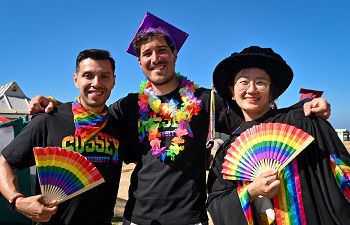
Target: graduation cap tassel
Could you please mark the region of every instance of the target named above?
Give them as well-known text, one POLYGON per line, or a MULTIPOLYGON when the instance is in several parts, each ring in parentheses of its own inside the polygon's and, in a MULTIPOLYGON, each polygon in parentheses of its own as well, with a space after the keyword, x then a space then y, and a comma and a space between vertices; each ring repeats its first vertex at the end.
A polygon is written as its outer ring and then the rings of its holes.
POLYGON ((208 140, 212 142, 215 138, 216 137, 215 132, 215 99, 214 84, 212 84, 210 99, 210 117, 209 132, 209 136, 208 140))
POLYGON ((212 87, 210 97, 210 116, 209 121, 208 140, 206 146, 206 156, 207 154, 206 161, 207 159, 206 164, 207 170, 209 170, 211 166, 213 159, 212 150, 216 151, 220 146, 223 142, 221 139, 216 139, 215 124, 215 99, 214 84, 212 84, 212 87))

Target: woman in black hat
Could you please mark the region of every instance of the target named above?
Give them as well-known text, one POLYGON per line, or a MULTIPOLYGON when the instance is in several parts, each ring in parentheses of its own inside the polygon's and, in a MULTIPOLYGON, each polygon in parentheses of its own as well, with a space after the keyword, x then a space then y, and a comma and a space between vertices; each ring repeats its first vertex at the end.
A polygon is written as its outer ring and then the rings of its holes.
POLYGON ((208 179, 208 189, 209 193, 208 210, 215 224, 221 225, 230 224, 312 224, 318 225, 350 224, 350 156, 330 124, 314 116, 306 117, 301 109, 292 108, 280 109, 274 109, 270 107, 274 102, 289 86, 293 78, 293 73, 291 69, 282 57, 269 48, 262 48, 255 46, 251 46, 238 53, 233 54, 219 63, 215 69, 213 75, 214 85, 219 95, 241 108, 245 121, 232 134, 217 152, 208 179), (304 130, 316 139, 305 149, 277 176, 277 171, 268 171, 250 183, 223 179, 222 173, 224 158, 231 144, 241 133, 255 125, 268 122, 288 124, 304 130))

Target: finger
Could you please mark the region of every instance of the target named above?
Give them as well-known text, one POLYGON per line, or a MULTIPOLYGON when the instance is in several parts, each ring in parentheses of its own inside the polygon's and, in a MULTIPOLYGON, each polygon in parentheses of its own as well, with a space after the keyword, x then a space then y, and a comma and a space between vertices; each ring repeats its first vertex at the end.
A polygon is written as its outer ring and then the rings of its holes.
POLYGON ((278 180, 278 179, 270 183, 269 187, 272 189, 280 186, 281 183, 280 180, 278 180))
POLYGON ((312 109, 313 113, 315 113, 316 116, 322 118, 323 120, 327 120, 330 116, 330 113, 327 109, 327 111, 319 109, 312 109))
POLYGON ((265 178, 265 184, 268 185, 269 185, 273 182, 277 180, 278 180, 277 174, 271 176, 269 176, 265 178))
POLYGON ((58 205, 58 201, 57 200, 47 199, 49 198, 44 198, 43 200, 43 204, 47 207, 53 207, 58 205))
POLYGON ((54 106, 53 102, 50 101, 46 108, 45 107, 45 112, 48 113, 52 111, 53 110, 55 106, 54 106))
POLYGON ((47 213, 51 215, 55 214, 58 208, 57 206, 49 207, 47 207, 45 206, 43 211, 45 212, 43 213, 47 213))
POLYGON ((304 103, 303 107, 305 116, 309 116, 311 113, 311 103, 307 102, 305 103, 304 103))
POLYGON ((38 195, 32 196, 33 199, 41 203, 43 203, 44 199, 44 196, 40 194, 38 195))
POLYGON ((326 113, 330 112, 331 108, 330 109, 330 104, 326 103, 328 104, 321 104, 313 105, 311 109, 312 111, 316 113, 319 112, 323 112, 321 113, 326 112, 326 113))
POLYGON ((259 177, 265 177, 265 178, 276 175, 277 173, 277 171, 275 170, 269 170, 267 171, 262 173, 259 177))

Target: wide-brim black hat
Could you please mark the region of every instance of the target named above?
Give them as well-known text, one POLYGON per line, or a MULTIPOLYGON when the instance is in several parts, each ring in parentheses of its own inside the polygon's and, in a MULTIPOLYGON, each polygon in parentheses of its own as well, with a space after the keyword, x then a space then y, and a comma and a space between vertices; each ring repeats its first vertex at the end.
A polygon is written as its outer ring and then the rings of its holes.
POLYGON ((276 90, 274 98, 275 99, 281 95, 289 86, 293 78, 293 72, 289 65, 286 63, 280 55, 276 53, 270 48, 263 48, 256 46, 253 46, 246 48, 239 53, 235 52, 230 56, 221 61, 216 67, 213 73, 213 80, 214 86, 219 95, 225 99, 230 100, 232 96, 230 89, 230 84, 231 86, 235 75, 241 70, 245 68, 259 68, 265 70, 270 76, 272 84, 276 90))

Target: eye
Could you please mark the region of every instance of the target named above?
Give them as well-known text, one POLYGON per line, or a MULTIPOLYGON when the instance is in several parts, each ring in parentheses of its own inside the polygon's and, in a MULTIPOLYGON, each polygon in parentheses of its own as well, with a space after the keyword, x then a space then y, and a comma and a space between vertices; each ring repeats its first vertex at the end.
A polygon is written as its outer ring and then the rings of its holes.
POLYGON ((249 80, 241 79, 243 80, 238 80, 238 82, 236 82, 240 85, 244 85, 243 86, 249 85, 249 80))
POLYGON ((87 79, 93 79, 93 74, 90 72, 86 72, 82 74, 82 78, 83 77, 87 79))
POLYGON ((258 80, 255 82, 257 86, 267 86, 268 85, 268 81, 262 80, 258 80))
POLYGON ((146 50, 142 52, 141 52, 140 56, 141 54, 141 57, 149 57, 151 55, 151 51, 146 50))
POLYGON ((167 48, 163 48, 159 50, 159 53, 163 53, 161 54, 167 53, 167 48))
POLYGON ((106 73, 102 74, 101 78, 102 76, 102 79, 108 79, 112 78, 113 75, 109 73, 106 73))

